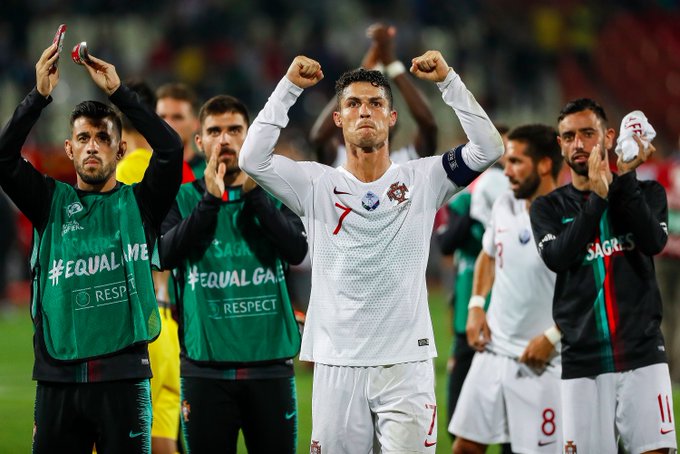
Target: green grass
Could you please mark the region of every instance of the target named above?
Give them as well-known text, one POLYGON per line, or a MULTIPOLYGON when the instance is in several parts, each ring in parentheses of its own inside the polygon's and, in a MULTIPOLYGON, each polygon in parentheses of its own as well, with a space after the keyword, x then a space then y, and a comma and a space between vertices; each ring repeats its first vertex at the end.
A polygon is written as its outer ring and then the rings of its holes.
MULTIPOLYGON (((2 424, 0 424, 0 454, 9 453, 30 452, 32 427, 32 418, 35 384, 31 379, 31 371, 33 358, 31 345, 32 331, 28 309, 25 308, 17 314, 0 319, 0 411, 2 415, 2 424)), ((443 294, 438 291, 433 291, 430 300, 430 307, 435 333, 436 344, 440 355, 435 361, 436 377, 437 383, 436 392, 439 409, 437 453, 450 453, 450 440, 446 427, 446 362, 451 340, 449 314, 443 294)), ((311 397, 312 375, 311 369, 296 363, 299 413, 299 426, 298 453, 308 453, 311 436, 311 397)), ((680 417, 680 392, 674 392, 675 415, 680 417)), ((239 447, 239 453, 247 453, 242 442, 239 447)), ((499 449, 492 447, 489 453, 498 453, 499 449)), ((680 430, 680 424, 675 426, 680 430)))

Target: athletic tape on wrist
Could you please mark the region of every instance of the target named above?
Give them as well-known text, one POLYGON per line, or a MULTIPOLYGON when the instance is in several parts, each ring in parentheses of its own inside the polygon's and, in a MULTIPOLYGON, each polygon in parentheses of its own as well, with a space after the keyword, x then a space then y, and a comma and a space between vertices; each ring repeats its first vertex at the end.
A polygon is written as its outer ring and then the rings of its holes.
POLYGON ((391 80, 402 74, 406 72, 405 66, 400 60, 396 60, 386 66, 385 67, 385 73, 391 80))
POLYGON ((553 344, 551 345, 556 345, 561 339, 561 333, 557 327, 555 326, 551 326, 551 327, 547 329, 544 332, 544 336, 553 344))
POLYGON ((485 305, 486 300, 483 296, 479 295, 474 295, 469 299, 468 309, 472 309, 473 308, 478 307, 483 309, 485 305))

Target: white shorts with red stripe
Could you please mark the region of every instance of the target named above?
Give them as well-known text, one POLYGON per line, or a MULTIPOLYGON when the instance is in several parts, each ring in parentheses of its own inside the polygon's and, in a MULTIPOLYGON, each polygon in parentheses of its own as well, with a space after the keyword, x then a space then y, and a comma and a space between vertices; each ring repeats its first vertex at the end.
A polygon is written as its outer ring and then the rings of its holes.
POLYGON ((617 442, 619 436, 627 453, 638 453, 671 447, 671 454, 677 449, 671 385, 667 363, 660 363, 624 372, 603 374, 593 377, 562 380, 563 423, 564 447, 565 452, 613 454, 618 453, 617 442))
POLYGON ((550 365, 540 375, 515 359, 489 352, 475 353, 471 366, 462 388, 461 393, 448 430, 458 437, 486 445, 510 442, 513 453, 560 454, 562 445, 561 438, 560 365, 550 365))
POLYGON ((312 438, 310 453, 354 454, 361 453, 435 453, 437 438, 437 409, 435 400, 433 362, 429 360, 385 366, 365 367, 334 366, 315 363, 312 402, 312 438))

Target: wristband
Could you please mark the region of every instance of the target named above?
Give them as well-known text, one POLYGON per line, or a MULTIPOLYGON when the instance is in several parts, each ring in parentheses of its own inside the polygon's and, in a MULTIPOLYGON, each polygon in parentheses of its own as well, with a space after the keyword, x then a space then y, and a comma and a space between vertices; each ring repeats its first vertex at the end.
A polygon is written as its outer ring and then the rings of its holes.
POLYGON ((543 334, 550 341, 553 346, 557 344, 561 339, 561 333, 557 327, 555 326, 551 326, 551 327, 545 330, 543 334))
POLYGON ((484 297, 480 295, 474 295, 469 299, 468 309, 476 308, 480 308, 484 309, 485 303, 486 301, 484 297))
POLYGON ((391 63, 385 66, 385 73, 391 80, 402 74, 406 72, 406 68, 402 62, 398 60, 396 60, 391 63))

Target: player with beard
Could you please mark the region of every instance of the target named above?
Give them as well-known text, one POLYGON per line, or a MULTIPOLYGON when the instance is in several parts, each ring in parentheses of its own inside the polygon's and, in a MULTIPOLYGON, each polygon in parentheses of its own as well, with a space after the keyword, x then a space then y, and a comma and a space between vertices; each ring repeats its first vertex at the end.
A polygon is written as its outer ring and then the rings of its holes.
POLYGON ((397 121, 390 84, 380 72, 361 69, 345 72, 336 83, 337 106, 333 116, 335 125, 342 130, 348 157, 345 166, 334 168, 315 162, 297 162, 272 153, 281 131, 288 121, 288 112, 304 89, 315 85, 323 76, 319 63, 302 55, 295 58, 251 127, 240 157, 241 168, 304 219, 311 243, 312 285, 300 359, 314 362, 312 409, 313 428, 310 452, 354 453, 361 452, 434 452, 436 448, 436 407, 432 358, 437 355, 428 308, 425 272, 436 210, 503 154, 502 139, 486 114, 439 51, 430 51, 412 60, 411 71, 417 77, 437 83, 443 98, 460 121, 469 141, 444 154, 396 164, 390 160, 389 130, 397 121))
POLYGON ((89 75, 156 151, 140 184, 129 186, 116 182, 116 167, 128 147, 121 139, 121 119, 111 107, 95 101, 85 101, 76 106, 70 116, 70 137, 64 141, 64 148, 76 171, 76 185, 71 186, 41 174, 20 156, 21 148, 41 112, 52 100, 50 95, 59 81, 59 70, 50 69, 58 57, 56 44, 44 51, 36 65, 36 86, 18 107, 0 134, 0 186, 34 225, 34 236, 31 263, 33 274, 31 313, 35 328, 33 378, 37 380, 33 453, 59 452, 90 453, 94 444, 99 452, 149 453, 151 446, 150 370, 147 343, 159 335, 160 323, 151 276, 152 252, 164 218, 180 185, 182 145, 176 133, 140 101, 120 80, 113 65, 93 57, 85 66, 89 75))
POLYGON ((292 357, 299 351, 300 336, 286 288, 285 273, 289 264, 301 263, 308 250, 301 220, 258 186, 239 168, 238 157, 248 129, 249 119, 245 106, 234 97, 221 95, 208 100, 199 112, 200 129, 195 142, 208 161, 203 178, 182 186, 173 207, 164 223, 160 251, 164 269, 175 268, 180 322, 182 427, 188 453, 236 452, 238 433, 242 429, 248 453, 292 453, 296 452, 297 414, 292 357))
POLYGON ((567 103, 558 116, 559 142, 564 159, 571 169, 572 183, 536 200, 531 208, 531 221, 539 252, 548 267, 557 273, 552 314, 562 334, 562 387, 564 452, 616 453, 619 437, 626 452, 647 453, 667 453, 676 450, 671 383, 660 325, 662 314, 662 307, 654 269, 653 256, 662 250, 667 240, 667 203, 663 187, 657 181, 637 181, 635 169, 656 150, 651 144, 646 148, 636 135, 639 147, 639 155, 629 162, 617 160, 618 175, 611 172, 607 155, 614 142, 615 131, 607 126, 607 117, 602 107, 592 100, 584 98, 567 103))
POLYGON ((469 345, 477 350, 462 389, 449 429, 456 437, 452 451, 457 454, 484 453, 489 444, 510 443, 513 453, 561 453, 559 374, 559 334, 550 315, 555 276, 543 263, 536 250, 529 218, 529 209, 535 199, 555 189, 562 162, 555 129, 542 125, 526 125, 508 132, 504 174, 508 178, 511 191, 504 192, 494 203, 483 239, 483 246, 476 262, 466 330, 469 345), (483 311, 488 291, 491 295, 488 312, 483 311))

